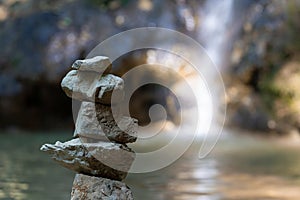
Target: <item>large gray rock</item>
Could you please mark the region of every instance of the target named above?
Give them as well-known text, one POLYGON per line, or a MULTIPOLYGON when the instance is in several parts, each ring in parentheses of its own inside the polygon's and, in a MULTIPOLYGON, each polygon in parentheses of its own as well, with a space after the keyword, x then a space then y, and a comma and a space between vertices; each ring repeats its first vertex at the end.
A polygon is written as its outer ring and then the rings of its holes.
POLYGON ((82 174, 76 174, 73 184, 71 195, 71 200, 133 200, 133 196, 131 190, 125 183, 118 181, 111 180, 104 178, 87 176, 82 174))
POLYGON ((61 86, 65 93, 71 98, 76 99, 81 101, 85 101, 96 102, 108 105, 112 103, 118 103, 116 102, 111 102, 111 96, 113 91, 116 92, 117 98, 114 98, 115 100, 120 101, 123 99, 123 88, 124 84, 123 80, 119 77, 109 74, 102 76, 99 73, 87 71, 72 70, 62 79, 61 86))
POLYGON ((120 143, 130 143, 135 142, 137 138, 137 134, 138 122, 136 119, 124 116, 113 116, 111 107, 100 104, 95 104, 96 108, 96 115, 102 129, 107 138, 112 141, 120 143), (118 125, 119 123, 120 127, 118 125))
POLYGON ((137 120, 129 117, 123 116, 120 117, 116 116, 118 125, 112 115, 111 108, 107 106, 98 105, 99 108, 97 112, 99 112, 98 114, 99 118, 96 117, 96 107, 95 103, 91 102, 82 102, 78 115, 75 126, 74 137, 79 137, 91 140, 112 141, 120 143, 128 143, 136 141, 137 131, 137 126, 138 128, 137 120))
POLYGON ((107 74, 111 69, 111 65, 112 65, 108 57, 102 56, 97 56, 92 58, 83 60, 77 60, 73 63, 72 68, 77 70, 86 71, 91 71, 96 72, 100 74, 107 74))
POLYGON ((91 102, 82 102, 79 110, 78 115, 75 126, 74 137, 82 137, 93 138, 98 139, 104 141, 108 140, 108 139, 102 130, 102 129, 99 122, 96 117, 96 114, 95 103, 91 102))
POLYGON ((59 142, 59 141, 54 144, 45 144, 41 147, 41 151, 47 152, 51 155, 53 160, 57 162, 61 165, 76 172, 94 176, 107 178, 115 180, 122 180, 126 177, 127 173, 130 168, 133 161, 135 157, 135 153, 131 149, 124 145, 115 143, 99 141, 97 142, 89 143, 86 141, 82 141, 78 138, 64 143, 59 142))

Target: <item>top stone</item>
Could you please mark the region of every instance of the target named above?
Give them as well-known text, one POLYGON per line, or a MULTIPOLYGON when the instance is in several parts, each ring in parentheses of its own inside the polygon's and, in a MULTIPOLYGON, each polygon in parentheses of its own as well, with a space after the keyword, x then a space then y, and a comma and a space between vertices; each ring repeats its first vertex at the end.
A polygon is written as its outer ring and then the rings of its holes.
POLYGON ((122 100, 123 98, 123 91, 124 81, 119 77, 115 76, 111 74, 107 74, 103 76, 95 72, 75 70, 71 70, 63 79, 61 83, 61 86, 65 93, 71 98, 83 101, 95 102, 107 105, 114 104, 122 100), (116 93, 116 98, 113 99, 113 103, 111 97, 114 90, 116 93))
POLYGON ((102 74, 107 74, 111 69, 111 62, 108 57, 102 56, 97 56, 95 57, 83 60, 77 60, 73 63, 72 68, 77 70, 84 71, 91 71, 96 72, 102 74))

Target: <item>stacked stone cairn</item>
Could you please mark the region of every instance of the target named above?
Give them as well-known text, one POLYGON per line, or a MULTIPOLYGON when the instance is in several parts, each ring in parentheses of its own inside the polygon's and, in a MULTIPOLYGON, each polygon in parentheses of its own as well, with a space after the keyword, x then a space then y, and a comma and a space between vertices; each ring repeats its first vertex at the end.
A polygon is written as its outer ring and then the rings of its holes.
POLYGON ((117 113, 115 113, 118 105, 122 100, 124 95, 123 92, 124 83, 121 78, 109 73, 111 69, 111 63, 108 57, 101 56, 97 56, 89 59, 75 61, 70 72, 63 78, 61 85, 66 95, 76 100, 81 101, 81 106, 79 110, 75 125, 74 138, 69 141, 63 143, 58 141, 54 144, 44 144, 41 148, 41 150, 50 154, 52 158, 61 165, 76 172, 71 195, 71 200, 105 199, 110 200, 122 200, 133 199, 132 192, 126 184, 121 182, 126 176, 135 158, 135 154, 126 144, 131 143, 136 141, 137 120, 117 113))

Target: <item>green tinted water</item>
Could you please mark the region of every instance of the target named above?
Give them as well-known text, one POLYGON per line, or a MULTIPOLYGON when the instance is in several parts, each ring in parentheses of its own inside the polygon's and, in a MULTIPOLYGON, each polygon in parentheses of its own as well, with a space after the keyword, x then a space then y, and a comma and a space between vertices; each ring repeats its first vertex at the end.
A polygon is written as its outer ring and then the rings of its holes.
MULTIPOLYGON (((287 143, 283 145, 276 142, 263 141, 247 137, 229 137, 219 142, 212 155, 202 160, 197 159, 197 153, 199 145, 195 145, 180 159, 170 166, 155 172, 144 174, 130 174, 125 181, 132 189, 136 199, 146 200, 175 199, 181 200, 198 199, 268 199, 293 199, 298 200, 300 196, 300 156, 298 147, 292 147, 287 143)), ((56 164, 45 154, 39 151, 40 145, 46 142, 52 143, 57 140, 66 141, 71 134, 55 133, 51 134, 32 134, 12 135, 4 134, 0 135, 0 200, 7 200, 55 200, 70 199, 70 195, 74 173, 56 164)))

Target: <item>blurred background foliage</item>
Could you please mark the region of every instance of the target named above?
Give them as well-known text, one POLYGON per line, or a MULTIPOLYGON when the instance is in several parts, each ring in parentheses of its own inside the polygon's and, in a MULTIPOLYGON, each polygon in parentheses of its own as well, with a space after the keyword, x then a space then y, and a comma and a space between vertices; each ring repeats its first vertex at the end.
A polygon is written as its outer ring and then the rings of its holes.
MULTIPOLYGON (((203 8, 206 1, 189 0, 140 0, 136 1, 126 0, 45 0, 41 1, 27 0, 0 0, 0 128, 9 131, 47 129, 73 129, 73 123, 71 105, 71 100, 66 97, 60 88, 60 81, 75 60, 84 58, 97 44, 108 37, 125 30, 138 27, 151 26, 164 27, 179 31, 188 35, 201 43, 205 42, 206 38, 199 37, 205 12, 203 8)), ((233 19, 224 33, 228 38, 228 43, 224 51, 224 63, 221 69, 227 89, 227 100, 228 110, 227 125, 251 130, 285 134, 292 132, 299 132, 300 128, 300 22, 300 0, 282 0, 246 0, 240 1, 234 0, 233 19)), ((117 74, 144 61, 144 54, 137 54, 129 59, 124 57, 116 63, 114 72, 117 74)))

